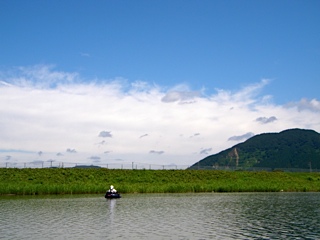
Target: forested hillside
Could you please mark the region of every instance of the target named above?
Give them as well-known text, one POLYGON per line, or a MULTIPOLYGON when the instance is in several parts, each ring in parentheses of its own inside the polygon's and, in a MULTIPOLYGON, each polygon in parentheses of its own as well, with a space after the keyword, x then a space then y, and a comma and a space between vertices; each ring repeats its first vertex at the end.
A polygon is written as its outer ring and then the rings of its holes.
POLYGON ((189 168, 198 168, 202 166, 209 166, 213 167, 218 166, 243 167, 257 167, 280 168, 309 168, 320 169, 320 134, 312 130, 296 129, 291 129, 276 133, 266 133, 255 136, 242 143, 236 145, 217 154, 211 155, 201 160, 189 168))

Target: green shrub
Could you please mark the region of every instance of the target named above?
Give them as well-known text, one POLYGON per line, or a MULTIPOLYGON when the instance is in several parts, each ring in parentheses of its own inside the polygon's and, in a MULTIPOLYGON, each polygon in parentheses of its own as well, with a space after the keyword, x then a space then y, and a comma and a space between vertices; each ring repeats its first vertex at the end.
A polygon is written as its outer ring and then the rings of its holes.
POLYGON ((120 193, 172 193, 195 192, 266 192, 289 191, 320 191, 320 173, 297 173, 275 172, 224 171, 208 170, 143 170, 97 169, 77 169, 71 168, 61 169, 14 169, 0 168, 0 195, 8 194, 27 195, 66 194, 78 194, 89 193, 104 194, 110 185, 114 185, 120 193))

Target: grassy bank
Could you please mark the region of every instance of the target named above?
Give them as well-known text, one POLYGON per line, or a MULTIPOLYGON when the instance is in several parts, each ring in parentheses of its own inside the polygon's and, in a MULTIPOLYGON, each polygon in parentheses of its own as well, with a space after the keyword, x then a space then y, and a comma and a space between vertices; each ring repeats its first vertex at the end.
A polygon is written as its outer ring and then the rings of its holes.
POLYGON ((70 168, 48 169, 22 169, 0 168, 0 195, 11 194, 24 195, 65 194, 100 193, 103 194, 111 184, 115 186, 118 191, 122 193, 162 193, 195 192, 265 192, 288 191, 320 191, 320 173, 296 173, 274 172, 216 171, 210 170, 120 170, 98 169, 74 169, 70 168))

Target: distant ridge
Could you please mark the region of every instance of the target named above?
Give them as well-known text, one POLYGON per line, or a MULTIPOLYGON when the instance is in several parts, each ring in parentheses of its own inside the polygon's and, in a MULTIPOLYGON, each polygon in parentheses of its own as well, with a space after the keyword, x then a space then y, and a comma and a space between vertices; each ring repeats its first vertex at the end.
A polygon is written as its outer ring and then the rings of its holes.
POLYGON ((90 165, 76 165, 76 166, 72 168, 102 168, 100 166, 90 165))
POLYGON ((205 166, 214 168, 215 166, 244 167, 248 168, 252 167, 279 168, 309 168, 320 169, 320 134, 314 130, 298 129, 289 129, 278 133, 265 133, 254 136, 242 143, 236 145, 217 154, 211 155, 201 160, 190 167, 190 169, 194 169, 205 166))

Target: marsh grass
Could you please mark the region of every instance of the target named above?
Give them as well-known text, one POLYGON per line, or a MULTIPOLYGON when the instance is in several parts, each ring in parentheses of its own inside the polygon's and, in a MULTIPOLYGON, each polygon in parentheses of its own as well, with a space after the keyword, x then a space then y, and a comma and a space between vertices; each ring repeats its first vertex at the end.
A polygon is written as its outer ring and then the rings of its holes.
POLYGON ((71 168, 49 169, 22 169, 0 168, 0 195, 10 194, 23 195, 69 194, 81 194, 94 193, 103 194, 111 184, 115 186, 118 191, 122 193, 172 193, 195 192, 266 192, 289 191, 320 191, 320 173, 296 173, 274 172, 221 171, 207 170, 147 170, 91 169, 75 169, 71 168))

